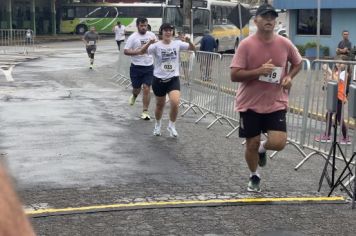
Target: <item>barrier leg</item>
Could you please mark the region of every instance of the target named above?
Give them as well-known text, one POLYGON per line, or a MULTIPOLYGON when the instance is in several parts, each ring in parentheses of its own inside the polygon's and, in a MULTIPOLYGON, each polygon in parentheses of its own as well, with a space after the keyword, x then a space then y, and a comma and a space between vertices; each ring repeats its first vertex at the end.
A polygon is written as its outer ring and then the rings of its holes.
POLYGON ((216 119, 207 126, 207 129, 209 129, 218 121, 223 125, 222 121, 220 120, 222 119, 226 120, 229 125, 233 128, 235 128, 235 127, 230 120, 225 118, 226 117, 220 116, 219 115, 216 119))
POLYGON ((202 113, 200 114, 204 114, 203 110, 199 107, 194 105, 190 105, 181 115, 182 117, 190 110, 194 110, 194 108, 196 108, 202 113))
POLYGON ((352 205, 352 209, 356 208, 355 207, 356 195, 356 181, 355 177, 356 173, 356 163, 354 167, 355 170, 354 175, 354 180, 353 178, 354 184, 353 194, 352 205))
POLYGON ((201 120, 207 116, 205 115, 207 115, 212 112, 206 112, 204 113, 203 113, 201 117, 198 118, 195 122, 196 124, 201 120))
POLYGON ((228 133, 225 137, 228 138, 239 129, 239 126, 236 126, 233 130, 228 133))

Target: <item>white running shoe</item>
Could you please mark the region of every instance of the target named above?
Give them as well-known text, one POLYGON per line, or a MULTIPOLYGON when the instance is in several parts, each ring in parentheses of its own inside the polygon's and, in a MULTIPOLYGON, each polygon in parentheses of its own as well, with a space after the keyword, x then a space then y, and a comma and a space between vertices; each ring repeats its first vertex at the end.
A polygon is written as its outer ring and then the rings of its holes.
POLYGON ((148 111, 143 111, 141 115, 141 119, 146 120, 150 120, 150 115, 149 117, 148 111))
POLYGON ((134 105, 137 97, 136 97, 133 95, 131 95, 129 99, 129 103, 132 107, 134 105))
POLYGON ((153 135, 156 136, 161 136, 161 126, 155 125, 155 127, 153 131, 153 135))
POLYGON ((176 127, 168 126, 167 129, 169 131, 170 135, 170 137, 178 137, 178 134, 175 128, 176 127))

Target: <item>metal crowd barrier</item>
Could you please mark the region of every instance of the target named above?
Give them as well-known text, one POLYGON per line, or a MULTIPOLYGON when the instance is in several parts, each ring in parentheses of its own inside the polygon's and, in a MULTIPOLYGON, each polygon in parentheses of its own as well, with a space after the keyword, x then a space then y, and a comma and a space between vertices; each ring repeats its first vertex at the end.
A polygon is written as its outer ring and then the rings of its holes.
MULTIPOLYGON (((227 136, 228 137, 238 128, 238 113, 234 112, 234 105, 235 95, 238 84, 236 83, 232 83, 230 79, 230 71, 229 67, 233 55, 229 54, 223 55, 198 51, 195 55, 193 59, 191 58, 192 63, 181 63, 182 71, 188 71, 188 66, 191 73, 186 83, 190 85, 182 87, 182 99, 188 106, 182 114, 183 117, 188 111, 193 110, 196 114, 195 108, 200 111, 201 115, 196 121, 196 124, 208 115, 212 115, 215 119, 207 126, 208 129, 213 126, 216 122, 220 122, 225 121, 231 126, 232 130, 227 136)), ((180 52, 184 54, 193 52, 180 52)), ((183 79, 187 76, 183 75, 183 79)))
MULTIPOLYGON (((326 105, 327 94, 325 89, 327 81, 331 79, 333 69, 337 65, 343 64, 346 74, 352 75, 356 66, 356 61, 315 60, 311 64, 308 59, 303 59, 303 68, 293 80, 293 86, 289 93, 289 103, 287 115, 287 145, 293 145, 304 158, 295 166, 296 171, 313 156, 320 156, 327 162, 332 150, 332 140, 323 139, 328 126, 329 120, 326 116, 327 112, 326 105)), ((225 136, 228 137, 238 129, 239 121, 239 113, 234 111, 235 97, 239 83, 232 83, 230 77, 230 65, 233 55, 221 55, 216 53, 181 51, 180 60, 181 104, 185 109, 182 113, 182 117, 189 111, 202 113, 195 124, 208 115, 212 115, 215 119, 209 124, 208 129, 218 122, 226 121, 233 129, 225 136)), ((338 162, 338 167, 342 169, 344 164, 348 161, 355 152, 356 137, 355 133, 356 121, 348 116, 347 102, 342 104, 341 120, 345 122, 348 140, 342 140, 340 123, 337 129, 337 139, 341 148, 335 152, 335 157, 338 162), (351 141, 351 143, 345 143, 341 141, 351 141)), ((112 78, 118 78, 117 82, 124 84, 130 81, 129 77, 130 57, 125 56, 121 52, 118 67, 118 74, 112 78)), ((343 180, 343 186, 351 186, 352 181, 355 181, 355 174, 343 180)), ((283 154, 284 150, 270 154, 270 158, 274 158, 278 154, 283 154)), ((330 129, 330 139, 334 134, 334 128, 330 129)), ((354 83, 352 78, 350 83, 354 83)), ((354 161, 352 165, 356 166, 354 161)))
MULTIPOLYGON (((295 80, 301 88, 296 89, 294 84, 290 97, 289 109, 287 125, 290 130, 288 132, 288 141, 298 148, 301 154, 305 157, 295 168, 296 170, 302 166, 305 162, 315 155, 319 155, 326 159, 330 151, 334 128, 331 128, 329 135, 331 140, 327 139, 326 134, 328 127, 332 127, 327 118, 326 99, 326 82, 331 79, 330 75, 331 71, 338 63, 344 64, 347 70, 355 65, 356 62, 352 62, 328 60, 316 60, 312 62, 309 76, 304 76, 304 69, 295 80), (309 149, 311 153, 306 153, 303 149, 309 149)), ((347 111, 347 103, 342 105, 342 111, 341 116, 347 128, 348 132, 346 140, 343 140, 340 124, 337 130, 338 137, 336 138, 342 147, 342 151, 346 156, 355 151, 355 142, 354 138, 355 128, 354 122, 349 117, 347 111), (351 140, 351 145, 344 142, 351 140)), ((337 152, 335 157, 342 159, 341 153, 337 152)), ((334 123, 335 116, 332 121, 334 123)))
POLYGON ((225 120, 230 125, 232 129, 225 137, 229 137, 238 129, 239 125, 239 113, 235 111, 235 102, 236 92, 238 88, 239 83, 233 82, 231 81, 230 72, 230 65, 234 54, 223 54, 221 58, 220 66, 218 67, 219 73, 219 86, 217 102, 217 108, 216 112, 217 118, 207 127, 209 128, 213 125, 219 120, 225 120))
POLYGON ((32 30, 18 29, 0 29, 0 53, 5 54, 16 53, 27 54, 31 52, 34 52, 35 47, 34 46, 35 44, 34 39, 35 41, 35 36, 32 30))
MULTIPOLYGON (((221 56, 216 53, 196 52, 195 57, 193 61, 194 65, 192 68, 192 76, 190 76, 190 85, 189 89, 190 99, 189 103, 190 105, 182 114, 183 117, 191 108, 198 107, 202 114, 196 121, 197 124, 201 119, 205 117, 209 114, 215 115, 217 94, 218 69, 221 56)), ((183 93, 182 98, 186 100, 183 93)))
MULTIPOLYGON (((181 93, 181 97, 180 106, 184 108, 184 107, 188 107, 188 108, 185 113, 183 111, 183 116, 188 110, 192 110, 196 113, 194 106, 191 102, 192 98, 191 99, 192 94, 191 85, 191 79, 193 75, 193 72, 192 74, 195 58, 195 54, 193 51, 189 51, 183 50, 185 51, 180 51, 180 77, 181 93)), ((203 113, 204 112, 200 109, 201 113, 203 113)))
MULTIPOLYGON (((215 119, 206 127, 209 128, 218 122, 226 121, 231 126, 232 130, 225 136, 228 137, 238 129, 239 121, 239 114, 234 111, 235 95, 239 83, 232 83, 230 79, 230 65, 233 55, 222 55, 214 53, 182 51, 180 56, 181 58, 180 70, 181 78, 181 105, 186 108, 182 113, 183 116, 190 111, 197 113, 197 109, 201 114, 196 123, 208 115, 212 115, 215 119)), ((308 59, 303 59, 303 68, 300 72, 293 80, 293 85, 289 95, 289 104, 287 116, 288 137, 287 144, 295 147, 304 158, 295 168, 297 170, 312 157, 316 155, 326 159, 331 148, 331 144, 329 140, 324 141, 317 139, 322 137, 327 127, 327 121, 325 117, 326 109, 325 74, 338 63, 344 63, 348 69, 356 67, 356 62, 351 62, 327 60, 316 60, 311 64, 308 59)), ((343 118, 348 129, 348 135, 353 144, 348 144, 342 145, 342 151, 346 156, 350 156, 355 150, 355 121, 349 118, 345 104, 343 111, 343 118)), ((119 59, 119 75, 127 81, 129 77, 129 72, 130 58, 124 56, 119 59)), ((279 152, 274 152, 269 156, 272 158, 278 153, 283 153, 283 150, 279 152)), ((341 159, 343 156, 336 152, 336 158, 341 159)), ((333 135, 333 129, 331 129, 330 137, 333 135)), ((338 128, 339 135, 342 129, 338 128)), ((341 143, 339 136, 338 139, 341 143)))
POLYGON ((116 81, 115 82, 125 86, 126 88, 130 86, 131 85, 130 74, 130 68, 131 62, 130 57, 125 55, 124 52, 124 45, 122 45, 122 49, 119 51, 118 58, 117 73, 109 79, 116 81))

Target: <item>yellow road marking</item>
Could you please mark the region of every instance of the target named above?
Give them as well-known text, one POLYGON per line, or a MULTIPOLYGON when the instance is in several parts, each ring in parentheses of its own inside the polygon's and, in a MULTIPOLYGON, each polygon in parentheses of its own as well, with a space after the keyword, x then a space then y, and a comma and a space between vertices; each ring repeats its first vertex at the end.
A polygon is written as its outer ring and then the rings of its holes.
POLYGON ((243 203, 250 204, 273 203, 284 203, 291 202, 289 203, 318 202, 323 203, 345 201, 345 197, 288 197, 284 198, 253 198, 231 199, 222 199, 200 200, 192 200, 170 201, 144 202, 129 203, 123 204, 119 204, 99 205, 79 207, 57 208, 53 208, 33 210, 27 210, 25 214, 36 216, 34 215, 57 214, 63 214, 78 213, 82 213, 90 211, 116 210, 124 210, 130 208, 134 208, 141 209, 139 208, 170 207, 189 207, 190 205, 199 206, 207 206, 225 204, 245 204, 243 203))

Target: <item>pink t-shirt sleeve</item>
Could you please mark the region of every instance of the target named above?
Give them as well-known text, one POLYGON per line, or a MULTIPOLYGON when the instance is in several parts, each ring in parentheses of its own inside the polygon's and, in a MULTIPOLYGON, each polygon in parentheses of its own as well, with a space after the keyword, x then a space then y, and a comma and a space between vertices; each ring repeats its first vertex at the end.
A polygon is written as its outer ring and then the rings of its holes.
POLYGON ((243 41, 242 41, 237 49, 237 50, 234 55, 231 63, 230 68, 241 68, 245 69, 247 66, 246 62, 248 61, 246 60, 247 54, 247 48, 249 47, 243 46, 243 41))
POLYGON ((297 65, 301 63, 302 59, 302 58, 297 48, 290 42, 290 52, 288 56, 288 61, 293 65, 297 65))

